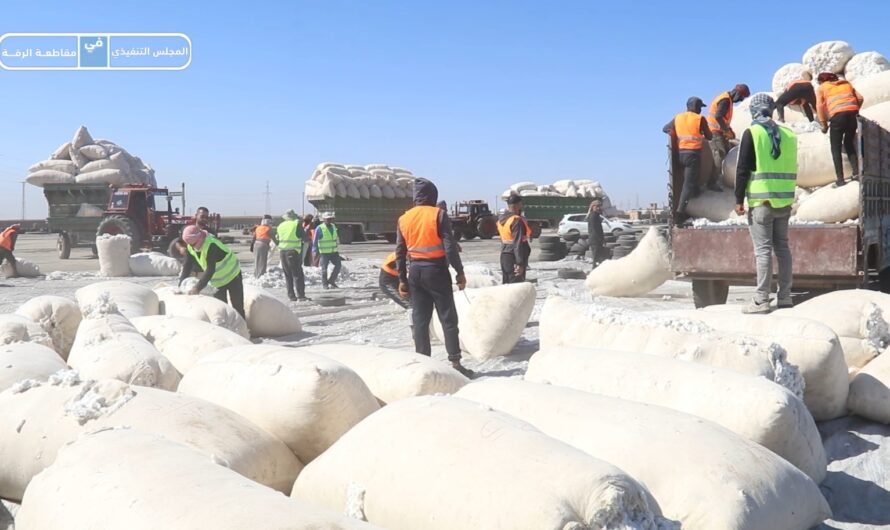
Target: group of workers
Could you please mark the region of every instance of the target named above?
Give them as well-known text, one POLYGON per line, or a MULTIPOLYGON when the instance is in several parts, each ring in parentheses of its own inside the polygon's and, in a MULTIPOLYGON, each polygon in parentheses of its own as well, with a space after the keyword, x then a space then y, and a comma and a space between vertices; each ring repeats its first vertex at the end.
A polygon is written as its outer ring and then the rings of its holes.
MULTIPOLYGON (((788 225, 795 194, 797 170, 797 137, 790 129, 780 125, 771 117, 777 111, 779 123, 784 123, 786 105, 798 105, 811 123, 818 118, 823 133, 830 133, 831 153, 836 176, 836 187, 846 184, 841 151, 845 151, 853 171, 852 179, 857 178, 860 170, 855 141, 859 111, 864 99, 849 82, 830 72, 822 72, 817 77, 818 88, 814 87, 809 73, 791 82, 776 100, 764 93, 756 94, 750 103, 752 122, 740 139, 735 184, 735 211, 739 216, 747 213, 756 262, 757 288, 755 298, 743 309, 747 313, 770 312, 772 253, 776 254, 778 265, 778 281, 777 304, 778 308, 791 307, 792 259, 788 241, 788 225)), ((700 98, 692 97, 687 100, 687 111, 678 114, 662 129, 676 139, 679 163, 683 168, 683 184, 676 211, 685 216, 689 200, 698 194, 702 150, 705 139, 709 140, 715 167, 708 179, 708 189, 719 190, 723 164, 727 150, 736 137, 731 125, 733 104, 742 101, 751 94, 746 84, 738 84, 731 90, 721 93, 712 101, 707 118, 700 116, 704 104, 700 98)))

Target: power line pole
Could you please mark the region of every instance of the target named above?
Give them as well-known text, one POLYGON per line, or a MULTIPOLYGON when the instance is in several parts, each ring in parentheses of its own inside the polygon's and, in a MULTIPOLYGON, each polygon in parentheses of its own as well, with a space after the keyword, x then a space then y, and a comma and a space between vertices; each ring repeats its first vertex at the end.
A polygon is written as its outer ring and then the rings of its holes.
POLYGON ((268 215, 271 214, 271 194, 270 187, 268 179, 266 182, 265 197, 265 211, 264 213, 268 215))

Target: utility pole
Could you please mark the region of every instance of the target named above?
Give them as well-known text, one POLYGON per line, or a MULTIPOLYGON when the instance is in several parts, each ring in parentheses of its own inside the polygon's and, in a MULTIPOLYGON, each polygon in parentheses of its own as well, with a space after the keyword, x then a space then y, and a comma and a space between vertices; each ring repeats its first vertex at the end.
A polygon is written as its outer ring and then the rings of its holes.
POLYGON ((266 182, 265 197, 265 211, 264 213, 268 215, 271 214, 271 194, 270 187, 268 179, 266 182))

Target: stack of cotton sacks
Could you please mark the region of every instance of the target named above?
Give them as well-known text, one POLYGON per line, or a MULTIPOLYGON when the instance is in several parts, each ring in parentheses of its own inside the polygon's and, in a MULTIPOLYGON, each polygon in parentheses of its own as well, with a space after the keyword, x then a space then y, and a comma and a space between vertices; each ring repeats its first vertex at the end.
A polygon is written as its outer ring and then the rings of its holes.
POLYGON ((608 201, 608 197, 605 193, 603 188, 599 182, 587 179, 574 180, 570 179, 563 179, 547 185, 538 185, 533 182, 528 181, 515 183, 502 193, 502 198, 506 199, 513 194, 517 194, 523 196, 543 196, 566 197, 585 197, 592 198, 597 197, 608 201))
POLYGON ((64 143, 51 154, 48 159, 37 163, 31 166, 26 181, 30 184, 40 187, 54 183, 74 183, 83 184, 100 183, 118 186, 125 184, 142 184, 157 185, 153 168, 112 141, 100 139, 94 141, 86 127, 81 126, 76 132, 72 140, 64 143))
POLYGON ((414 175, 407 169, 379 164, 370 164, 365 166, 340 164, 329 162, 318 164, 312 176, 305 184, 305 195, 311 199, 335 198, 370 199, 374 198, 397 199, 409 198, 413 196, 413 187, 414 175))

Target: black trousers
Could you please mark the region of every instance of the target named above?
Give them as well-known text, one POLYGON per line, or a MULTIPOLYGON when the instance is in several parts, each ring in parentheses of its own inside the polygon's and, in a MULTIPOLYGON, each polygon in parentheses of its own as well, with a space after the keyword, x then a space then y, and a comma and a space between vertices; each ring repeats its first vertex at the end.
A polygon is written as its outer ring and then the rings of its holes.
POLYGON ((516 257, 514 252, 503 252, 500 256, 500 263, 502 271, 502 284, 519 283, 524 282, 526 278, 525 270, 520 276, 515 274, 516 257))
POLYGON ((14 272, 16 269, 16 261, 14 256, 12 252, 5 248, 0 247, 0 264, 1 266, 4 260, 8 260, 12 265, 14 272))
POLYGON ((242 273, 239 273, 230 283, 218 288, 214 296, 223 302, 230 303, 235 310, 246 320, 244 305, 244 294, 242 273))
POLYGON ((429 329, 434 307, 443 329, 446 349, 449 361, 459 361, 461 357, 458 326, 458 317, 454 302, 451 277, 447 266, 441 265, 420 264, 413 262, 409 269, 409 288, 412 307, 413 335, 416 353, 431 356, 430 334, 429 329))
POLYGON ((678 155, 678 160, 683 170, 683 184, 679 199, 677 211, 679 213, 685 214, 689 200, 699 195, 700 191, 698 183, 701 167, 701 155, 700 151, 694 150, 679 150, 678 155))
POLYGON ((847 155, 851 165, 853 166, 853 174, 857 175, 859 172, 858 156, 855 143, 857 128, 857 120, 858 112, 854 111, 840 112, 829 119, 829 133, 832 157, 837 179, 840 182, 844 177, 843 173, 842 146, 847 155))
POLYGON ((285 275, 286 285, 288 296, 292 299, 298 296, 301 298, 305 296, 305 280, 303 271, 302 258, 301 252, 291 249, 280 251, 280 261, 285 275))
POLYGON ((399 282, 398 278, 391 275, 381 270, 379 278, 379 285, 380 289, 386 296, 405 309, 411 308, 410 301, 402 298, 398 292, 398 288, 399 282))

